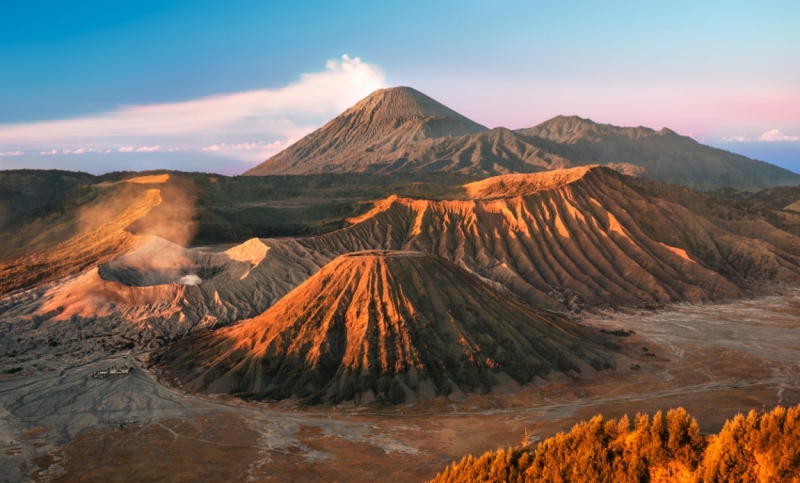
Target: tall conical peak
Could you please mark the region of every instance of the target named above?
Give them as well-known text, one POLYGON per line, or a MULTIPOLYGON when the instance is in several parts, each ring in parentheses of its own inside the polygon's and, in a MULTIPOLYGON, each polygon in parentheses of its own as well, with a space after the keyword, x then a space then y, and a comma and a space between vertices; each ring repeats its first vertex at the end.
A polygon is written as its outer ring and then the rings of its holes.
POLYGON ((237 394, 276 400, 294 396, 314 401, 400 402, 455 393, 463 398, 463 390, 487 391, 499 377, 524 384, 551 371, 570 372, 613 367, 615 357, 570 321, 537 310, 496 289, 462 267, 434 254, 390 251, 367 251, 338 257, 259 316, 227 329, 188 337, 162 355, 163 367, 179 378, 186 389, 237 394))
POLYGON ((441 117, 453 119, 464 125, 470 131, 479 132, 488 128, 469 119, 421 92, 407 86, 400 86, 391 88, 380 89, 375 91, 346 111, 343 116, 352 115, 365 112, 370 114, 370 124, 377 125, 387 123, 398 125, 409 120, 422 118, 441 117))

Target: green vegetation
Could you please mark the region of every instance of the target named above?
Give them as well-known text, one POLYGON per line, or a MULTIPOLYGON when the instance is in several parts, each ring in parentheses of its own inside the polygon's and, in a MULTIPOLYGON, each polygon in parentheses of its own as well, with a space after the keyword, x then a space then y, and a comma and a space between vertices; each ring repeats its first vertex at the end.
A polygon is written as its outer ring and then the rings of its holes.
POLYGON ((68 195, 83 185, 87 185, 95 182, 96 177, 87 173, 51 170, 42 170, 25 169, 19 170, 0 171, 0 227, 27 212, 54 202, 68 195))
POLYGON ((431 481, 435 483, 477 482, 643 483, 648 482, 737 483, 795 483, 800 481, 800 406, 787 409, 780 406, 767 413, 750 412, 747 416, 739 415, 728 421, 718 435, 702 436, 696 421, 682 408, 670 410, 665 417, 659 411, 652 419, 646 415, 637 415, 632 429, 628 417, 606 420, 600 415, 574 426, 571 431, 544 440, 535 447, 525 444, 519 447, 489 452, 477 458, 468 456, 447 468, 431 481))
POLYGON ((461 185, 476 178, 448 173, 389 175, 350 174, 325 174, 302 176, 248 176, 228 177, 213 175, 183 174, 193 180, 198 193, 196 220, 198 229, 192 244, 205 244, 239 242, 254 237, 310 236, 329 232, 346 226, 345 220, 365 213, 373 207, 373 201, 395 194, 429 199, 458 197, 464 194, 461 185))
MULTIPOLYGON (((113 172, 101 176, 57 170, 0 170, 0 226, 15 231, 26 225, 62 223, 64 218, 75 218, 83 205, 92 203, 99 194, 97 188, 135 177, 167 173, 171 178, 166 184, 138 185, 138 189, 152 187, 161 189, 164 200, 158 218, 169 221, 174 217, 168 212, 176 206, 184 207, 189 200, 195 225, 189 244, 200 245, 223 243, 238 243, 254 237, 308 236, 330 232, 345 226, 347 218, 358 216, 370 210, 374 201, 395 194, 410 197, 430 199, 457 198, 465 196, 463 184, 480 179, 476 177, 451 173, 419 173, 388 175, 350 174, 325 174, 302 176, 227 176, 205 173, 188 173, 165 171, 133 172, 113 172)), ((153 227, 154 223, 140 223, 129 230, 138 234, 155 234, 180 243, 187 242, 143 227, 153 227)), ((27 233, 30 240, 35 234, 27 233)), ((13 254, 8 250, 6 259, 13 254)))
POLYGON ((715 195, 740 201, 752 203, 760 208, 764 208, 758 205, 766 205, 767 207, 779 210, 800 200, 800 186, 786 186, 766 189, 756 192, 747 192, 741 191, 731 188, 722 188, 711 193, 715 195))
MULTIPOLYGON (((87 185, 77 187, 56 201, 36 206, 46 197, 44 191, 37 197, 32 197, 29 209, 0 225, 0 245, 4 248, 0 254, 0 261, 10 260, 15 257, 49 249, 91 228, 96 228, 105 221, 113 210, 107 208, 111 205, 127 205, 133 202, 145 191, 144 187, 127 183, 108 189, 94 189, 87 185)), ((35 177, 37 184, 42 178, 35 177)))

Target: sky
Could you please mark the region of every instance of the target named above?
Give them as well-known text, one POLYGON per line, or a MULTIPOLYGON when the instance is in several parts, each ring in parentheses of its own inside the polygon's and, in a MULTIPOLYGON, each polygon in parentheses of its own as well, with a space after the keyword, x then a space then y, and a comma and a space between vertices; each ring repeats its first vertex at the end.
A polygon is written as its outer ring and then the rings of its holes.
POLYGON ((164 168, 239 174, 317 128, 378 87, 410 85, 487 127, 527 128, 562 113, 623 126, 667 127, 707 144, 800 171, 800 1, 782 1, 510 1, 506 0, 281 2, 239 0, 235 2, 181 1, 0 1, 0 169, 53 168, 100 172, 164 168))

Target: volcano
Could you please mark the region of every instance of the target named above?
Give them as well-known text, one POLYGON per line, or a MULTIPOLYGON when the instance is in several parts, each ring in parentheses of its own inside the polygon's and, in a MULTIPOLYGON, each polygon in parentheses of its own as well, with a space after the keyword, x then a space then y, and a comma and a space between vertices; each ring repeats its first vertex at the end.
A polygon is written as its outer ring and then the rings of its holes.
POLYGON ((361 172, 374 170, 406 147, 427 139, 456 137, 486 131, 487 128, 469 119, 418 91, 408 87, 397 87, 376 91, 316 131, 310 134, 280 153, 245 173, 249 175, 282 174, 305 174, 331 172, 361 172))
POLYGON ((377 90, 326 125, 244 174, 250 175, 303 175, 325 173, 369 173, 384 174, 430 172, 445 172, 486 177, 516 173, 530 173, 597 164, 605 165, 624 173, 707 191, 726 187, 749 191, 778 186, 794 186, 800 184, 800 175, 771 164, 701 144, 668 128, 657 131, 646 127, 622 127, 598 123, 576 116, 557 116, 533 127, 513 131, 502 127, 489 129, 467 118, 409 86, 377 90))
POLYGON ((524 384, 562 373, 574 376, 614 367, 614 356, 573 323, 554 314, 539 311, 498 290, 471 273, 435 255, 412 252, 369 251, 340 256, 261 315, 223 330, 199 333, 182 340, 161 355, 160 363, 185 389, 269 399, 302 398, 311 402, 368 401, 402 402, 441 395, 462 399, 465 391, 487 392, 492 386, 524 384))

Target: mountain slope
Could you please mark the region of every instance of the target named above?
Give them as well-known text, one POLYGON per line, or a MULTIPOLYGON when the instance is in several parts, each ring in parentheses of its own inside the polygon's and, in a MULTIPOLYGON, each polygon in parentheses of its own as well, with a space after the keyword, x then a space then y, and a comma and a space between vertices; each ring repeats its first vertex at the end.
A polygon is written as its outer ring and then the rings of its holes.
POLYGON ((743 210, 736 210, 719 200, 669 185, 623 176, 608 168, 586 167, 544 173, 507 175, 465 185, 472 199, 439 201, 392 197, 378 203, 372 211, 353 220, 352 226, 329 234, 298 240, 306 248, 332 258, 340 254, 369 249, 410 250, 438 254, 500 285, 533 305, 559 310, 608 305, 652 307, 679 301, 704 302, 744 296, 752 290, 754 281, 776 283, 800 283, 800 238, 781 230, 743 210), (684 190, 676 197, 699 206, 690 210, 679 203, 646 193, 659 190, 684 190))
POLYGON ((261 313, 320 269, 329 259, 309 252, 292 240, 251 240, 222 252, 191 250, 153 236, 142 237, 126 234, 134 248, 97 266, 77 267, 56 281, 0 299, 0 372, 8 365, 35 364, 39 369, 79 363, 102 354, 116 352, 122 348, 155 349, 195 331, 228 325, 261 313), (54 358, 51 346, 60 346, 58 356, 54 358))
POLYGON ((319 129, 263 163, 245 173, 249 175, 282 174, 305 174, 331 172, 350 172, 369 171, 372 164, 379 163, 389 154, 401 150, 408 145, 424 139, 453 137, 480 132, 487 129, 415 90, 407 87, 398 87, 376 91, 319 129))
POLYGON ((161 355, 162 366, 187 389, 279 399, 295 396, 315 401, 382 400, 401 403, 417 394, 430 398, 438 394, 460 396, 463 389, 486 391, 494 384, 511 379, 522 385, 537 377, 547 377, 551 370, 571 373, 613 367, 614 358, 571 323, 557 316, 539 312, 496 290, 468 272, 436 256, 410 252, 365 252, 338 257, 260 316, 233 327, 188 337, 161 355))
POLYGON ((771 164, 701 144, 686 136, 681 136, 667 128, 657 131, 643 127, 629 128, 596 123, 576 116, 558 116, 536 126, 516 131, 544 149, 570 160, 574 165, 618 163, 629 163, 644 168, 642 175, 650 179, 682 185, 693 189, 706 191, 724 187, 753 191, 769 187, 800 184, 800 175, 771 164), (536 138, 547 140, 552 143, 540 143, 536 138))
POLYGON ((53 202, 72 193, 81 186, 93 183, 96 177, 87 173, 56 170, 44 170, 23 169, 19 170, 0 170, 0 227, 21 216, 25 213, 53 202))
POLYGON ((0 294, 57 280, 105 262, 135 247, 138 240, 125 229, 144 217, 162 203, 160 190, 149 187, 142 187, 126 184, 119 187, 86 189, 73 205, 61 206, 41 216, 24 216, 8 224, 0 234, 0 243, 3 247, 3 252, 0 256, 0 294))
MULTIPOLYGON (((698 193, 687 188, 622 175, 610 169, 595 166, 528 174, 505 175, 442 190, 428 187, 407 191, 427 197, 391 196, 372 203, 373 209, 350 219, 346 228, 315 237, 251 240, 238 247, 186 249, 154 236, 137 236, 128 232, 130 218, 160 220, 168 229, 170 218, 150 217, 155 210, 119 217, 119 229, 100 231, 118 234, 133 245, 103 245, 101 236, 62 252, 52 249, 59 236, 30 226, 31 242, 47 262, 31 271, 23 258, 15 266, 18 274, 47 279, 28 279, 24 285, 32 288, 0 298, 0 366, 32 362, 46 352, 50 342, 65 346, 57 364, 78 362, 90 354, 121 347, 156 348, 198 330, 224 326, 260 314, 339 255, 372 249, 418 251, 441 256, 487 281, 494 289, 512 294, 533 306, 559 311, 612 307, 660 307, 668 303, 717 301, 775 292, 781 284, 800 284, 800 213, 698 193), (87 257, 69 257, 83 252, 87 257)), ((159 208, 170 213, 166 184, 120 183, 93 191, 96 196, 113 194, 115 189, 134 194, 161 191, 159 208)), ((119 208, 143 209, 149 205, 139 202, 119 208)))
POLYGON ((471 135, 446 138, 426 139, 404 147, 402 151, 388 154, 382 159, 382 163, 375 162, 371 168, 374 173, 389 174, 400 172, 448 172, 486 176, 509 173, 531 173, 573 166, 571 161, 538 146, 512 131, 504 128, 496 128, 471 135))
POLYGON ((595 123, 575 116, 559 116, 534 127, 513 131, 503 128, 488 129, 466 118, 419 92, 407 87, 399 87, 375 92, 321 128, 246 173, 248 175, 334 173, 375 173, 446 172, 486 176, 513 173, 526 173, 597 164, 607 165, 627 174, 634 174, 699 190, 710 190, 726 187, 752 191, 775 186, 800 185, 800 175, 770 164, 700 144, 665 128, 659 131, 643 127, 625 128, 595 123))

